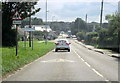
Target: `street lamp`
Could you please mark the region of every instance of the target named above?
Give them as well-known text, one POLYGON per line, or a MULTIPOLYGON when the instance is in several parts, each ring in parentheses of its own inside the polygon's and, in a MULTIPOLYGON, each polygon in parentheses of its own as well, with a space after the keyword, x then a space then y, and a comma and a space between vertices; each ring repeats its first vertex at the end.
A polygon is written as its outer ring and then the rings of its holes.
POLYGON ((47 0, 46 1, 46 9, 45 14, 46 12, 45 20, 46 18, 46 24, 45 29, 46 27, 46 33, 45 42, 47 45, 47 12, 48 14, 47 5, 47 0))

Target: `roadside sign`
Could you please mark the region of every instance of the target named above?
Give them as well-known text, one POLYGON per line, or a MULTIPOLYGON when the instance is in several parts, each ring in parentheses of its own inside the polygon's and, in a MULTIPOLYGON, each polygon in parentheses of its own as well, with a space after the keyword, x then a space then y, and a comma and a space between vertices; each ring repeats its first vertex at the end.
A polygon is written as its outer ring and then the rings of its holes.
POLYGON ((21 18, 20 14, 16 9, 16 11, 12 18, 13 22, 14 25, 15 23, 16 27, 16 43, 17 41, 16 46, 16 57, 18 54, 18 36, 17 38, 18 34, 17 35, 18 31, 18 25, 22 24, 21 23, 22 18, 21 18))
POLYGON ((22 19, 19 12, 16 10, 15 14, 13 16, 12 20, 22 20, 22 19))
POLYGON ((14 20, 13 23, 14 24, 21 24, 21 21, 17 20, 19 21, 14 20))
POLYGON ((35 28, 21 28, 25 31, 31 32, 30 31, 32 32, 35 31, 35 28))

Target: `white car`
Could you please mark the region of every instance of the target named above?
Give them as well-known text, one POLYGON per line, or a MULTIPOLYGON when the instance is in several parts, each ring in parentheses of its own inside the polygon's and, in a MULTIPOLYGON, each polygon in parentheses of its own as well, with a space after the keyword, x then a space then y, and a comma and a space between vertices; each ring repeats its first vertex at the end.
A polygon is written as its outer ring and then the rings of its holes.
POLYGON ((68 50, 69 53, 70 51, 70 44, 72 43, 67 42, 69 41, 65 39, 61 39, 59 40, 55 43, 56 45, 55 52, 57 52, 59 50, 68 50))

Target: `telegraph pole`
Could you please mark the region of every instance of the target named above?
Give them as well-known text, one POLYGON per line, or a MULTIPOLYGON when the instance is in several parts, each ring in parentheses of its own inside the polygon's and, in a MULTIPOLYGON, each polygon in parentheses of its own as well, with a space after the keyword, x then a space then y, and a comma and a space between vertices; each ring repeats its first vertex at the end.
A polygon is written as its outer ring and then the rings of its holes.
MULTIPOLYGON (((30 14, 29 19, 29 28, 31 28, 31 7, 29 13, 30 14)), ((31 32, 29 32, 29 47, 31 47, 31 32)), ((29 2, 30 7, 31 6, 31 2, 29 2)))
POLYGON ((102 27, 102 23, 103 11, 103 0, 102 0, 101 5, 101 10, 100 21, 100 29, 102 27))
POLYGON ((86 29, 88 29, 88 24, 87 23, 88 19, 88 15, 86 14, 85 20, 86 24, 86 29))
POLYGON ((46 20, 46 27, 45 25, 46 31, 45 42, 47 45, 47 11, 48 13, 47 8, 47 0, 46 1, 46 9, 45 14, 46 12, 45 20, 46 18, 45 22, 46 20))
POLYGON ((85 20, 87 24, 88 15, 87 17, 87 13, 85 19, 85 20))
POLYGON ((47 23, 47 11, 48 13, 47 8, 47 0, 46 1, 46 25, 47 23))

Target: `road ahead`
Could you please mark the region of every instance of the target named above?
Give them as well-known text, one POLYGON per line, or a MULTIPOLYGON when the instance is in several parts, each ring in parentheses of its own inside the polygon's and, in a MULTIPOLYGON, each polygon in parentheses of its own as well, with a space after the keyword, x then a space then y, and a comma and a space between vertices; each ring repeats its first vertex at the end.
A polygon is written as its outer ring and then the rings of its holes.
POLYGON ((58 52, 54 52, 54 50, 42 57, 30 64, 26 66, 22 69, 13 75, 4 80, 9 81, 109 81, 118 81, 118 60, 115 58, 105 55, 89 50, 78 44, 73 40, 71 39, 68 40, 71 42, 71 52, 62 51, 58 52))

